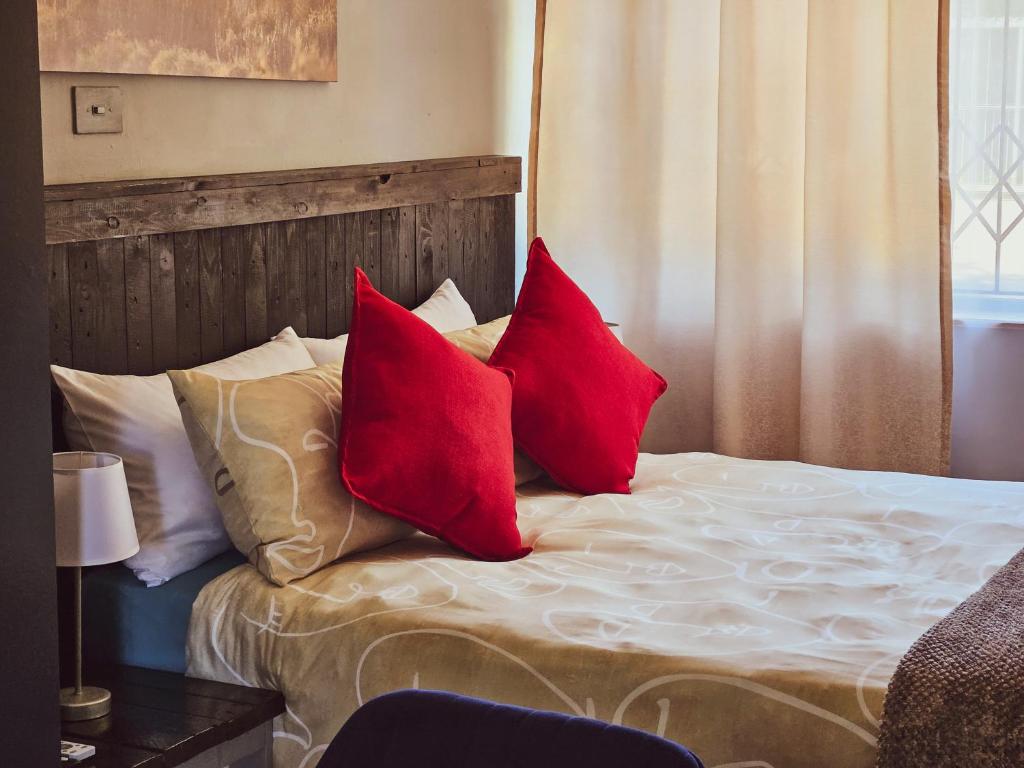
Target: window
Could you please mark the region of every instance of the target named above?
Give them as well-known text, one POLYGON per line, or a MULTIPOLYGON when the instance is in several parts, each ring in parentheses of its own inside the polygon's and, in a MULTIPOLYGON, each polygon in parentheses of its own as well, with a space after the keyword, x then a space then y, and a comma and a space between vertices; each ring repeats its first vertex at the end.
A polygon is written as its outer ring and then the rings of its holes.
POLYGON ((959 316, 1024 321, 1024 0, 952 0, 950 26, 950 167, 952 198, 952 260, 955 315, 959 316))

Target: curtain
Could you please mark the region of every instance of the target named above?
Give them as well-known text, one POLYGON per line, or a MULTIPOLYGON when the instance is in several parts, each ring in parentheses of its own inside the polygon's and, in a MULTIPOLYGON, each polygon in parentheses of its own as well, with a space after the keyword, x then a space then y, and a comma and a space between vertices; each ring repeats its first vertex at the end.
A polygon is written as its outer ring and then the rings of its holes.
POLYGON ((833 466, 944 473, 948 465, 950 392, 948 218, 942 211, 944 176, 943 5, 932 0, 724 0, 691 4, 669 0, 549 0, 539 6, 543 67, 535 110, 535 225, 560 263, 590 294, 607 319, 622 323, 626 342, 668 379, 671 387, 652 415, 643 447, 657 451, 706 450, 750 458, 793 459, 833 466))

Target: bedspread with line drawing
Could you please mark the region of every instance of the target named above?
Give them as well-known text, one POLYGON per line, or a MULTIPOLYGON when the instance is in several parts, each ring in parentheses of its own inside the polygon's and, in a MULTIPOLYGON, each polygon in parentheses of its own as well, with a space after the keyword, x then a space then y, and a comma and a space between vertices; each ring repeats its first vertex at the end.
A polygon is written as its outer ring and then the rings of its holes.
POLYGON ((696 453, 660 456, 641 454, 632 495, 580 497, 537 484, 519 488, 519 527, 535 552, 510 564, 475 562, 422 535, 329 566, 285 587, 275 587, 245 564, 208 583, 194 605, 189 639, 190 675, 280 689, 289 709, 275 724, 275 768, 311 768, 345 719, 363 702, 388 691, 411 687, 443 689, 521 705, 587 715, 659 733, 688 746, 711 768, 722 766, 873 768, 885 687, 902 655, 925 630, 956 607, 1024 546, 1024 485, 832 469, 797 463, 753 461, 696 453))

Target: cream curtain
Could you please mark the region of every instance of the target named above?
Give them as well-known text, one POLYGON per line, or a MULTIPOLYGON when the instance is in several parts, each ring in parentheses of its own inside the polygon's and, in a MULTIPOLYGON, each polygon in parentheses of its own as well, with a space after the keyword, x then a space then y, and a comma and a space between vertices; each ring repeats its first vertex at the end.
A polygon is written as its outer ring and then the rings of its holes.
POLYGON ((670 380, 670 389, 652 416, 644 447, 656 451, 705 450, 756 458, 793 458, 819 464, 942 473, 947 466, 949 429, 948 260, 940 202, 942 4, 930 0, 791 0, 550 0, 541 7, 544 35, 536 165, 536 226, 557 258, 588 292, 608 319, 622 322, 627 343, 670 380))

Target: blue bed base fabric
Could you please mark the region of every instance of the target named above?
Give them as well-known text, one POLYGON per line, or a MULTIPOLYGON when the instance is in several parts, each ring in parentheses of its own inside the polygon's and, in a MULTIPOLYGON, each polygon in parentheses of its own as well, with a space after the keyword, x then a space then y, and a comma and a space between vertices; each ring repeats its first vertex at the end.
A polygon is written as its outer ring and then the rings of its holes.
POLYGON ((120 564, 88 569, 83 577, 83 652, 90 662, 104 665, 121 664, 185 673, 187 632, 194 600, 205 585, 218 576, 245 562, 244 556, 234 550, 230 550, 183 574, 157 587, 147 587, 126 567, 120 564))
POLYGON ((591 719, 506 705, 439 691, 405 690, 384 695, 365 704, 349 719, 324 753, 317 768, 351 768, 358 765, 379 768, 536 768, 565 768, 570 765, 598 768, 703 768, 701 761, 685 748, 652 734, 591 719))

